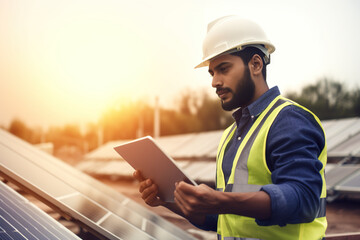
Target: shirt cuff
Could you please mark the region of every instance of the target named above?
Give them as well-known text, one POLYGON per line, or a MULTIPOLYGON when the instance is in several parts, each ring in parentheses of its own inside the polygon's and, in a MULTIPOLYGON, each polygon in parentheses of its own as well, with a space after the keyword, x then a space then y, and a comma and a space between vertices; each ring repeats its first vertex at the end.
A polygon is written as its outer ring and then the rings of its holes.
POLYGON ((270 195, 271 203, 271 217, 268 219, 262 220, 256 219, 256 223, 261 226, 267 226, 274 225, 285 226, 288 212, 288 202, 284 193, 283 189, 280 188, 279 185, 271 184, 262 187, 260 190, 265 192, 270 195))
POLYGON ((208 215, 206 216, 204 224, 201 225, 195 224, 191 222, 193 225, 200 229, 207 231, 212 231, 216 232, 217 230, 218 215, 216 214, 212 215, 208 215))

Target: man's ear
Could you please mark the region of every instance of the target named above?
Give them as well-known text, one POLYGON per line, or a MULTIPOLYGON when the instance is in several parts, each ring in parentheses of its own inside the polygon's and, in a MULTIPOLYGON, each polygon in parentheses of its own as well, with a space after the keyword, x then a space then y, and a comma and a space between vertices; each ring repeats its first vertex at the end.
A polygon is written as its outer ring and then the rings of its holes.
POLYGON ((250 70, 250 74, 251 72, 254 76, 261 75, 262 75, 263 63, 262 59, 258 54, 254 54, 250 61, 249 60, 248 66, 250 70))

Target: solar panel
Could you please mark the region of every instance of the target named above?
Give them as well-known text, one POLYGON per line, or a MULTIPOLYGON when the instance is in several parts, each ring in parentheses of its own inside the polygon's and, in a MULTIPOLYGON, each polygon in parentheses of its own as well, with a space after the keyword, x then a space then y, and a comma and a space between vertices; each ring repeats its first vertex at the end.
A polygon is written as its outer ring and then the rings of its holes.
POLYGON ((337 191, 353 193, 360 193, 360 170, 359 170, 341 183, 337 186, 335 188, 337 191))
MULTIPOLYGON (((159 137, 155 140, 164 150, 169 155, 176 160, 178 159, 199 158, 211 158, 215 159, 218 145, 223 132, 221 129, 216 131, 212 131, 200 133, 193 133, 159 137)), ((85 159, 90 160, 95 160, 93 159, 102 160, 116 160, 122 159, 112 148, 128 141, 112 141, 114 142, 109 142, 87 154, 86 153, 85 159)))
POLYGON ((329 120, 333 123, 329 125, 331 126, 326 126, 326 124, 325 123, 326 128, 325 128, 327 140, 328 142, 334 139, 336 140, 336 136, 353 125, 358 119, 356 118, 345 118, 347 119, 343 119, 329 120))
POLYGON ((331 137, 329 135, 328 140, 328 149, 331 149, 335 147, 339 144, 346 140, 354 134, 358 133, 360 130, 360 121, 357 119, 345 119, 347 120, 342 120, 338 122, 339 127, 338 128, 336 134, 331 137), (344 123, 344 125, 340 124, 344 123), (346 126, 345 124, 346 122, 347 124, 346 126))
MULTIPOLYGON (((176 149, 172 152, 168 152, 170 156, 176 159, 197 158, 214 158, 215 160, 216 155, 216 151, 223 131, 210 131, 199 134, 195 134, 189 141, 183 143, 180 147, 176 149)), ((160 141, 159 143, 161 147, 162 146, 160 141)))
POLYGON ((328 191, 334 189, 335 186, 352 174, 360 169, 360 166, 354 165, 349 165, 351 164, 347 165, 339 165, 335 166, 325 173, 327 189, 328 191))
POLYGON ((215 181, 216 169, 216 163, 211 161, 194 161, 190 163, 185 169, 184 167, 184 171, 189 174, 189 176, 196 180, 200 181, 199 182, 203 181, 208 182, 213 182, 215 181))
POLYGON ((355 156, 359 155, 360 151, 360 143, 359 145, 360 139, 360 132, 356 134, 354 134, 351 136, 345 141, 328 151, 328 155, 329 157, 336 156, 344 157, 349 156, 355 156))
POLYGON ((13 181, 32 192, 48 204, 65 214, 84 224, 87 228, 101 237, 112 239, 195 239, 193 236, 142 206, 87 175, 75 169, 61 161, 35 148, 29 144, 0 129, 0 173, 6 178, 13 181))
POLYGON ((61 224, 34 205, 11 188, 2 182, 0 182, 0 239, 14 239, 18 240, 25 239, 53 239, 66 240, 81 239, 61 224))

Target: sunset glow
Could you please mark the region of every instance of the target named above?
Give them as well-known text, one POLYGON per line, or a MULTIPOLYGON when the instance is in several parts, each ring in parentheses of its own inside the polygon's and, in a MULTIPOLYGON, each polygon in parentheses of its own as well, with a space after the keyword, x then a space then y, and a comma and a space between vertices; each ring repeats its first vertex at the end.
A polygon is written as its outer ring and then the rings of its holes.
POLYGON ((268 36, 276 47, 271 64, 268 68, 268 86, 278 85, 283 92, 287 90, 296 90, 320 77, 328 76, 341 81, 348 82, 350 86, 356 86, 360 72, 356 65, 359 48, 353 48, 360 40, 359 26, 358 2, 350 0, 342 1, 307 1, 291 2, 278 0, 274 1, 247 2, 229 1, 219 3, 215 1, 182 1, 175 4, 171 1, 160 0, 154 1, 57 1, 38 0, 34 1, 0 1, 0 125, 7 126, 12 119, 19 118, 31 125, 45 126, 69 123, 78 123, 97 122, 107 107, 119 104, 123 101, 136 101, 143 98, 151 105, 158 96, 162 107, 172 107, 177 94, 186 88, 207 90, 215 97, 207 69, 193 69, 202 57, 201 46, 208 22, 220 16, 232 14, 239 14, 256 21, 265 28, 268 36))

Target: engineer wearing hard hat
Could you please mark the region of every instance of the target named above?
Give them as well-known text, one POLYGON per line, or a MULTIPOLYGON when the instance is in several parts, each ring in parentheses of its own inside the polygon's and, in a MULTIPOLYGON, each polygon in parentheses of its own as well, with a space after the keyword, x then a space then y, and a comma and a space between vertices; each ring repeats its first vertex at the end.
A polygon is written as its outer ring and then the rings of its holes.
POLYGON ((209 23, 203 46, 203 60, 197 67, 207 67, 212 77, 212 85, 220 99, 224 110, 237 110, 233 113, 234 123, 225 130, 219 144, 217 155, 216 190, 204 185, 195 186, 182 182, 176 183, 175 203, 164 203, 157 195, 157 186, 149 179, 144 179, 138 171, 133 174, 140 182, 139 189, 145 202, 152 207, 162 205, 183 216, 201 229, 217 231, 218 239, 300 239, 307 240, 324 238, 327 225, 325 213, 326 201, 326 188, 324 174, 327 156, 326 150, 325 133, 318 118, 307 109, 281 96, 278 87, 269 88, 266 81, 266 65, 270 63, 270 55, 276 49, 267 38, 263 30, 255 23, 236 16, 227 16, 209 23))

